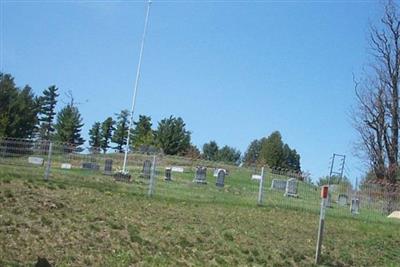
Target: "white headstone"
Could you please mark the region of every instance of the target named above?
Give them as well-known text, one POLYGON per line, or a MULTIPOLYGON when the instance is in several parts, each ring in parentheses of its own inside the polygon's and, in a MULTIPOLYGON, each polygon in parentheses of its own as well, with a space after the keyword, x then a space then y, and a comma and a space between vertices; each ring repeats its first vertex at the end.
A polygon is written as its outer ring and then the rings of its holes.
POLYGON ((172 172, 176 172, 183 173, 184 172, 184 168, 182 167, 176 166, 172 166, 171 169, 172 172))
POLYGON ((221 170, 224 171, 224 172, 226 176, 227 172, 225 169, 219 168, 215 168, 217 169, 214 169, 213 175, 214 177, 218 177, 219 170, 220 172, 221 170))
POLYGON ((72 167, 73 166, 69 163, 62 163, 61 165, 61 169, 71 169, 72 167))
POLYGON ((28 157, 28 162, 35 165, 43 165, 44 161, 44 159, 39 157, 28 157))
POLYGON ((359 214, 359 205, 360 203, 358 198, 353 198, 351 201, 351 203, 350 210, 352 214, 359 214))
POLYGON ((253 174, 251 178, 251 180, 261 180, 262 178, 262 176, 261 175, 253 174))
POLYGON ((339 194, 338 197, 338 205, 341 206, 345 206, 347 205, 348 197, 346 194, 339 194))

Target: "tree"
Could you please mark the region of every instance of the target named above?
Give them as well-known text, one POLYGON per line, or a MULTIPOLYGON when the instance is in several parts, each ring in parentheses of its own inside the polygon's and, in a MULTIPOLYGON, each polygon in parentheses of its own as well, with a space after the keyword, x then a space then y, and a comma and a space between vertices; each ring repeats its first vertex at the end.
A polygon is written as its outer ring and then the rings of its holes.
POLYGON ((380 27, 372 26, 370 30, 370 46, 373 57, 368 69, 360 80, 355 82, 355 88, 357 100, 357 105, 355 109, 353 118, 354 126, 360 137, 357 149, 360 153, 361 157, 365 158, 370 168, 374 171, 377 178, 387 180, 394 184, 398 179, 399 129, 399 91, 400 67, 400 18, 397 5, 392 1, 388 1, 384 9, 384 14, 381 20, 380 27))
POLYGON ((41 139, 48 140, 50 139, 55 129, 54 128, 53 124, 56 113, 55 109, 57 102, 57 98, 60 94, 57 94, 58 88, 54 85, 43 91, 43 96, 39 97, 40 103, 39 120, 40 124, 39 133, 41 139))
POLYGON ((127 134, 128 128, 128 123, 129 111, 127 110, 122 110, 117 116, 117 120, 116 125, 113 136, 112 137, 112 142, 116 144, 115 149, 120 153, 124 152, 123 151, 124 145, 126 144, 128 133, 127 134))
POLYGON ((92 127, 89 131, 89 143, 91 152, 95 153, 99 153, 102 139, 101 132, 101 123, 99 122, 95 122, 92 127))
POLYGON ((74 106, 73 99, 71 99, 71 102, 66 106, 57 114, 57 118, 55 126, 54 126, 56 131, 55 138, 57 141, 69 143, 73 145, 77 148, 83 144, 85 140, 81 136, 81 132, 83 125, 81 116, 78 107, 74 106))
POLYGON ((263 141, 263 139, 259 140, 256 139, 251 142, 247 150, 244 155, 243 162, 247 165, 251 165, 257 163, 260 157, 261 149, 261 145, 263 141))
POLYGON ((22 89, 16 87, 12 75, 0 73, 0 136, 19 138, 32 138, 36 130, 37 120, 37 114, 39 110, 39 101, 34 95, 31 88, 27 85, 22 89))
POLYGON ((132 132, 131 141, 132 141, 132 145, 135 149, 148 150, 146 149, 154 144, 154 136, 152 128, 151 117, 143 115, 139 115, 139 119, 137 122, 133 122, 135 126, 132 132))
POLYGON ((111 140, 113 131, 114 129, 114 125, 115 123, 111 117, 108 117, 101 125, 101 141, 100 146, 103 151, 105 154, 110 146, 110 144, 109 146, 111 140))
POLYGON ((164 119, 159 122, 157 129, 155 132, 155 141, 158 146, 163 150, 165 154, 172 155, 176 155, 182 153, 188 149, 190 145, 190 132, 185 129, 185 124, 182 118, 178 117, 178 118, 172 116, 164 119))
POLYGON ((217 160, 219 148, 216 142, 214 141, 210 141, 209 143, 205 143, 203 146, 203 158, 207 160, 214 161, 216 161, 217 160))
POLYGON ((281 135, 278 131, 274 131, 268 138, 264 139, 264 140, 261 145, 261 155, 263 162, 271 167, 283 167, 284 163, 284 157, 283 144, 281 135))
POLYGON ((296 171, 300 171, 300 156, 295 149, 292 150, 286 143, 283 147, 283 160, 284 158, 283 166, 284 168, 296 171))
POLYGON ((183 153, 183 156, 193 159, 199 159, 201 158, 201 154, 200 151, 195 145, 191 144, 190 145, 187 150, 183 153))
POLYGON ((241 154, 240 151, 226 145, 219 150, 218 151, 217 156, 217 160, 220 161, 227 163, 239 164, 240 162, 240 158, 241 154))

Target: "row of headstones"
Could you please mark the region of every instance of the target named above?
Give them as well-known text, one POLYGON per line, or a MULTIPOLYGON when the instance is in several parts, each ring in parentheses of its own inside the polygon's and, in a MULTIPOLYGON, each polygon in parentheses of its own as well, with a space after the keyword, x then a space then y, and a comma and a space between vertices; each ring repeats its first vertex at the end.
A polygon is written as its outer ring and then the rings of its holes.
MULTIPOLYGON (((295 178, 291 178, 287 180, 274 179, 272 180, 271 189, 283 191, 285 191, 284 196, 293 197, 298 197, 298 190, 297 181, 295 178)), ((352 198, 350 206, 350 210, 352 214, 358 214, 359 210, 360 202, 358 198, 352 198)), ((339 206, 344 206, 348 205, 348 196, 345 194, 339 194, 338 197, 337 202, 339 206)), ((331 207, 331 195, 329 194, 327 207, 331 207)))
MULTIPOLYGON (((84 162, 81 167, 83 168, 81 169, 99 170, 100 168, 99 164, 91 162, 84 162)), ((40 157, 34 157, 30 156, 29 158, 28 156, 28 163, 35 165, 44 165, 44 159, 40 157)), ((112 174, 112 167, 113 161, 110 159, 106 159, 105 162, 104 173, 110 175, 112 174)), ((72 164, 68 163, 61 163, 61 169, 70 169, 72 168, 72 164)))
MULTIPOLYGON (((207 168, 202 166, 197 166, 196 169, 195 176, 193 182, 197 184, 207 184, 207 168)), ((216 186, 219 187, 224 187, 224 183, 226 175, 227 175, 227 170, 218 168, 214 170, 214 177, 216 177, 216 186)), ((168 181, 172 181, 172 172, 174 169, 174 167, 167 167, 165 170, 165 180, 168 181)), ((183 170, 179 172, 183 172, 183 170)))

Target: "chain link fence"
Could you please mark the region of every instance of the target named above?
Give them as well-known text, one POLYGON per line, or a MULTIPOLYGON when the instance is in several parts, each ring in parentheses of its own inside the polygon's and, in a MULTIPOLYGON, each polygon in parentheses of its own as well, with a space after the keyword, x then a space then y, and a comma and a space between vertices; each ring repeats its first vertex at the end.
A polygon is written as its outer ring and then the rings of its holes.
MULTIPOLYGON (((88 149, 78 149, 70 144, 36 140, 28 140, 4 138, 0 140, 0 162, 1 168, 13 168, 17 172, 25 169, 27 174, 38 173, 43 174, 43 179, 80 184, 86 183, 104 190, 112 186, 116 186, 122 191, 144 194, 160 198, 167 198, 182 201, 218 203, 234 205, 263 205, 276 208, 284 208, 309 211, 318 215, 320 208, 320 188, 314 184, 303 181, 301 173, 290 172, 286 170, 257 166, 247 167, 240 167, 223 163, 158 154, 129 153, 127 168, 129 174, 125 175, 120 171, 123 161, 123 153, 90 153, 88 149)), ((359 188, 354 188, 348 184, 336 184, 330 185, 327 216, 349 216, 366 220, 384 220, 393 210, 400 210, 400 195, 399 188, 395 185, 379 183, 377 180, 362 184, 359 188)))

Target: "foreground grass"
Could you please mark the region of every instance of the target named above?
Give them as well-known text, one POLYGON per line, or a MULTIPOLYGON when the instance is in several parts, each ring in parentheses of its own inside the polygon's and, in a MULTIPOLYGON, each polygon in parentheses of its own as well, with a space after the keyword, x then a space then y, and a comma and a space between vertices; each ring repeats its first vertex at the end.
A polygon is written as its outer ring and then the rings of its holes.
MULTIPOLYGON (((194 202, 162 198, 149 198, 140 190, 134 191, 131 187, 110 182, 100 176, 87 175, 78 177, 68 174, 58 173, 52 182, 45 183, 41 179, 42 175, 16 170, 5 170, 1 168, 0 176, 0 266, 31 266, 39 256, 45 257, 56 266, 149 266, 159 265, 180 266, 244 266, 309 266, 313 264, 318 215, 311 212, 263 207, 232 205, 226 203, 194 202)), ((326 223, 326 233, 324 242, 322 264, 330 266, 397 266, 400 261, 400 237, 399 224, 394 222, 365 222, 351 218, 329 217, 326 223)))

